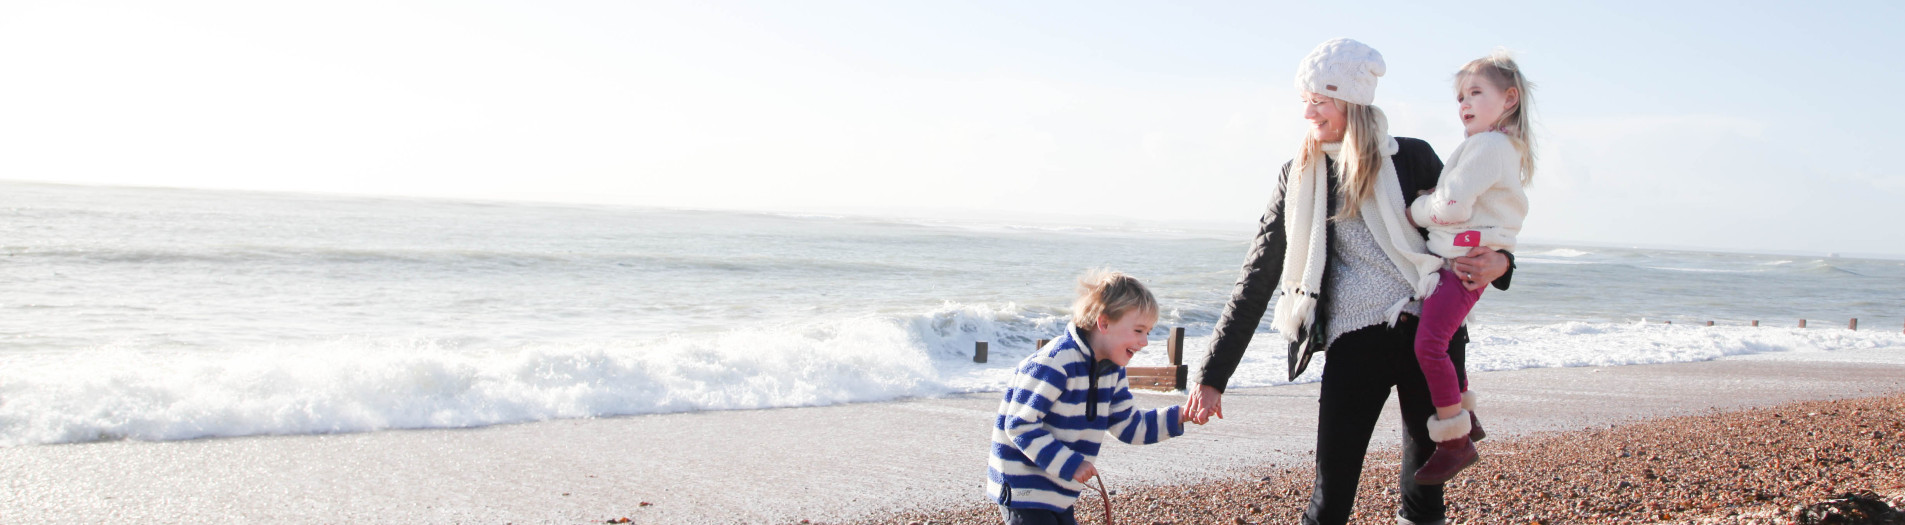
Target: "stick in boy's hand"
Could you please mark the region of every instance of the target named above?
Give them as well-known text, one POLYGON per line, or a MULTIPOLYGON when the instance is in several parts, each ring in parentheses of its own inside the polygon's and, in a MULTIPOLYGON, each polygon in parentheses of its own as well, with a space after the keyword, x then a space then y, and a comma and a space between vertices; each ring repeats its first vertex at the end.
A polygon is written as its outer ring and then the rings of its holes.
POLYGON ((1081 484, 1086 482, 1097 475, 1096 467, 1088 461, 1081 464, 1074 476, 1074 481, 1081 483, 1081 484))

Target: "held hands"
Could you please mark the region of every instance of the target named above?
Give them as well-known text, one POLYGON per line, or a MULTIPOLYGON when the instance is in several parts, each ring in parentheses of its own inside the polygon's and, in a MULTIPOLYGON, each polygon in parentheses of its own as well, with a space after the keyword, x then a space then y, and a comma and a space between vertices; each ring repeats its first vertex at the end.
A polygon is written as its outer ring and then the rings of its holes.
POLYGON ((1506 273, 1508 266, 1507 257, 1492 249, 1478 246, 1471 248, 1465 256, 1453 259, 1455 274, 1460 277, 1465 288, 1469 290, 1475 290, 1486 286, 1506 273))
POLYGON ((1082 484, 1086 482, 1097 475, 1097 471, 1092 463, 1087 461, 1082 464, 1075 474, 1073 480, 1082 484))
POLYGON ((1221 394, 1214 387, 1206 385, 1198 385, 1191 393, 1186 404, 1183 417, 1188 421, 1201 425, 1206 424, 1210 417, 1214 415, 1220 419, 1224 417, 1222 412, 1221 401, 1221 394))
POLYGON ((1178 422, 1181 425, 1185 423, 1194 423, 1200 425, 1202 425, 1206 423, 1208 419, 1200 420, 1194 416, 1193 411, 1186 406, 1180 405, 1178 422))

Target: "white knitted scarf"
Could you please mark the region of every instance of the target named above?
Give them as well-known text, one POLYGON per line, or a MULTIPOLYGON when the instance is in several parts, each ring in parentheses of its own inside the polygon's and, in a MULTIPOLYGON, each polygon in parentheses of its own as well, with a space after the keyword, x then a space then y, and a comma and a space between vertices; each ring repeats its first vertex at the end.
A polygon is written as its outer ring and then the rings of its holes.
MULTIPOLYGON (((1273 326, 1288 341, 1296 342, 1299 332, 1312 326, 1327 259, 1328 190, 1326 162, 1312 162, 1308 168, 1292 174, 1285 193, 1283 210, 1287 244, 1273 326)), ((1360 216, 1379 245, 1415 292, 1414 298, 1402 298, 1385 313, 1386 321, 1393 326, 1406 304, 1427 296, 1436 286, 1444 259, 1428 252, 1424 238, 1406 220, 1407 208, 1392 157, 1399 149, 1397 141, 1385 133, 1380 137, 1382 165, 1375 185, 1373 198, 1364 198, 1360 206, 1360 216)), ((1342 142, 1324 144, 1321 149, 1333 159, 1341 152, 1342 142)))

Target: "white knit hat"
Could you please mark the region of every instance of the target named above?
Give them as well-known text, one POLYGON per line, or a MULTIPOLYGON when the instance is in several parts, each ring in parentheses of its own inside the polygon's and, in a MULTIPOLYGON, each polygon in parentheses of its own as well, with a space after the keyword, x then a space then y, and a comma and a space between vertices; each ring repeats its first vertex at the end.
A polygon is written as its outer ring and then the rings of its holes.
POLYGON ((1320 44, 1306 56, 1300 64, 1294 84, 1298 90, 1315 93, 1362 105, 1373 104, 1378 78, 1385 73, 1385 64, 1380 52, 1362 43, 1348 38, 1338 38, 1320 44))

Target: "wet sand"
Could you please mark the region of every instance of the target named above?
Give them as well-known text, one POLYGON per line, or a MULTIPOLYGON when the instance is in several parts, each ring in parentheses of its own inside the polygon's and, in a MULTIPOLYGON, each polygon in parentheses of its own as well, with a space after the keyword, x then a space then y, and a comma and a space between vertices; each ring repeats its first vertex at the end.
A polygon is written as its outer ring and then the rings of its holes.
MULTIPOLYGON (((457 430, 420 430, 313 436, 272 436, 157 443, 119 442, 0 448, 0 522, 285 523, 587 523, 627 517, 634 523, 766 523, 890 521, 905 513, 953 513, 986 508, 981 489, 987 433, 998 396, 994 393, 827 407, 696 413, 546 422, 457 430)), ((1494 447, 1526 446, 1543 433, 1605 431, 1608 426, 1805 401, 1864 398, 1905 392, 1905 348, 1836 352, 1828 356, 1786 356, 1662 365, 1524 370, 1476 374, 1475 388, 1484 395, 1481 410, 1494 447)), ((1293 475, 1310 467, 1317 384, 1235 390, 1224 398, 1229 419, 1192 429, 1185 437, 1154 446, 1110 445, 1098 464, 1113 487, 1132 495, 1198 482, 1263 483, 1264 476, 1293 475)), ((1399 441, 1393 405, 1378 428, 1371 451, 1393 451, 1399 441)), ((1181 395, 1142 395, 1139 403, 1154 407, 1180 403, 1181 395)), ((1371 467, 1394 463, 1394 452, 1374 452, 1371 467)), ((1364 483, 1379 490, 1392 485, 1393 473, 1364 483)), ((1483 465, 1506 464, 1500 453, 1483 465)))

